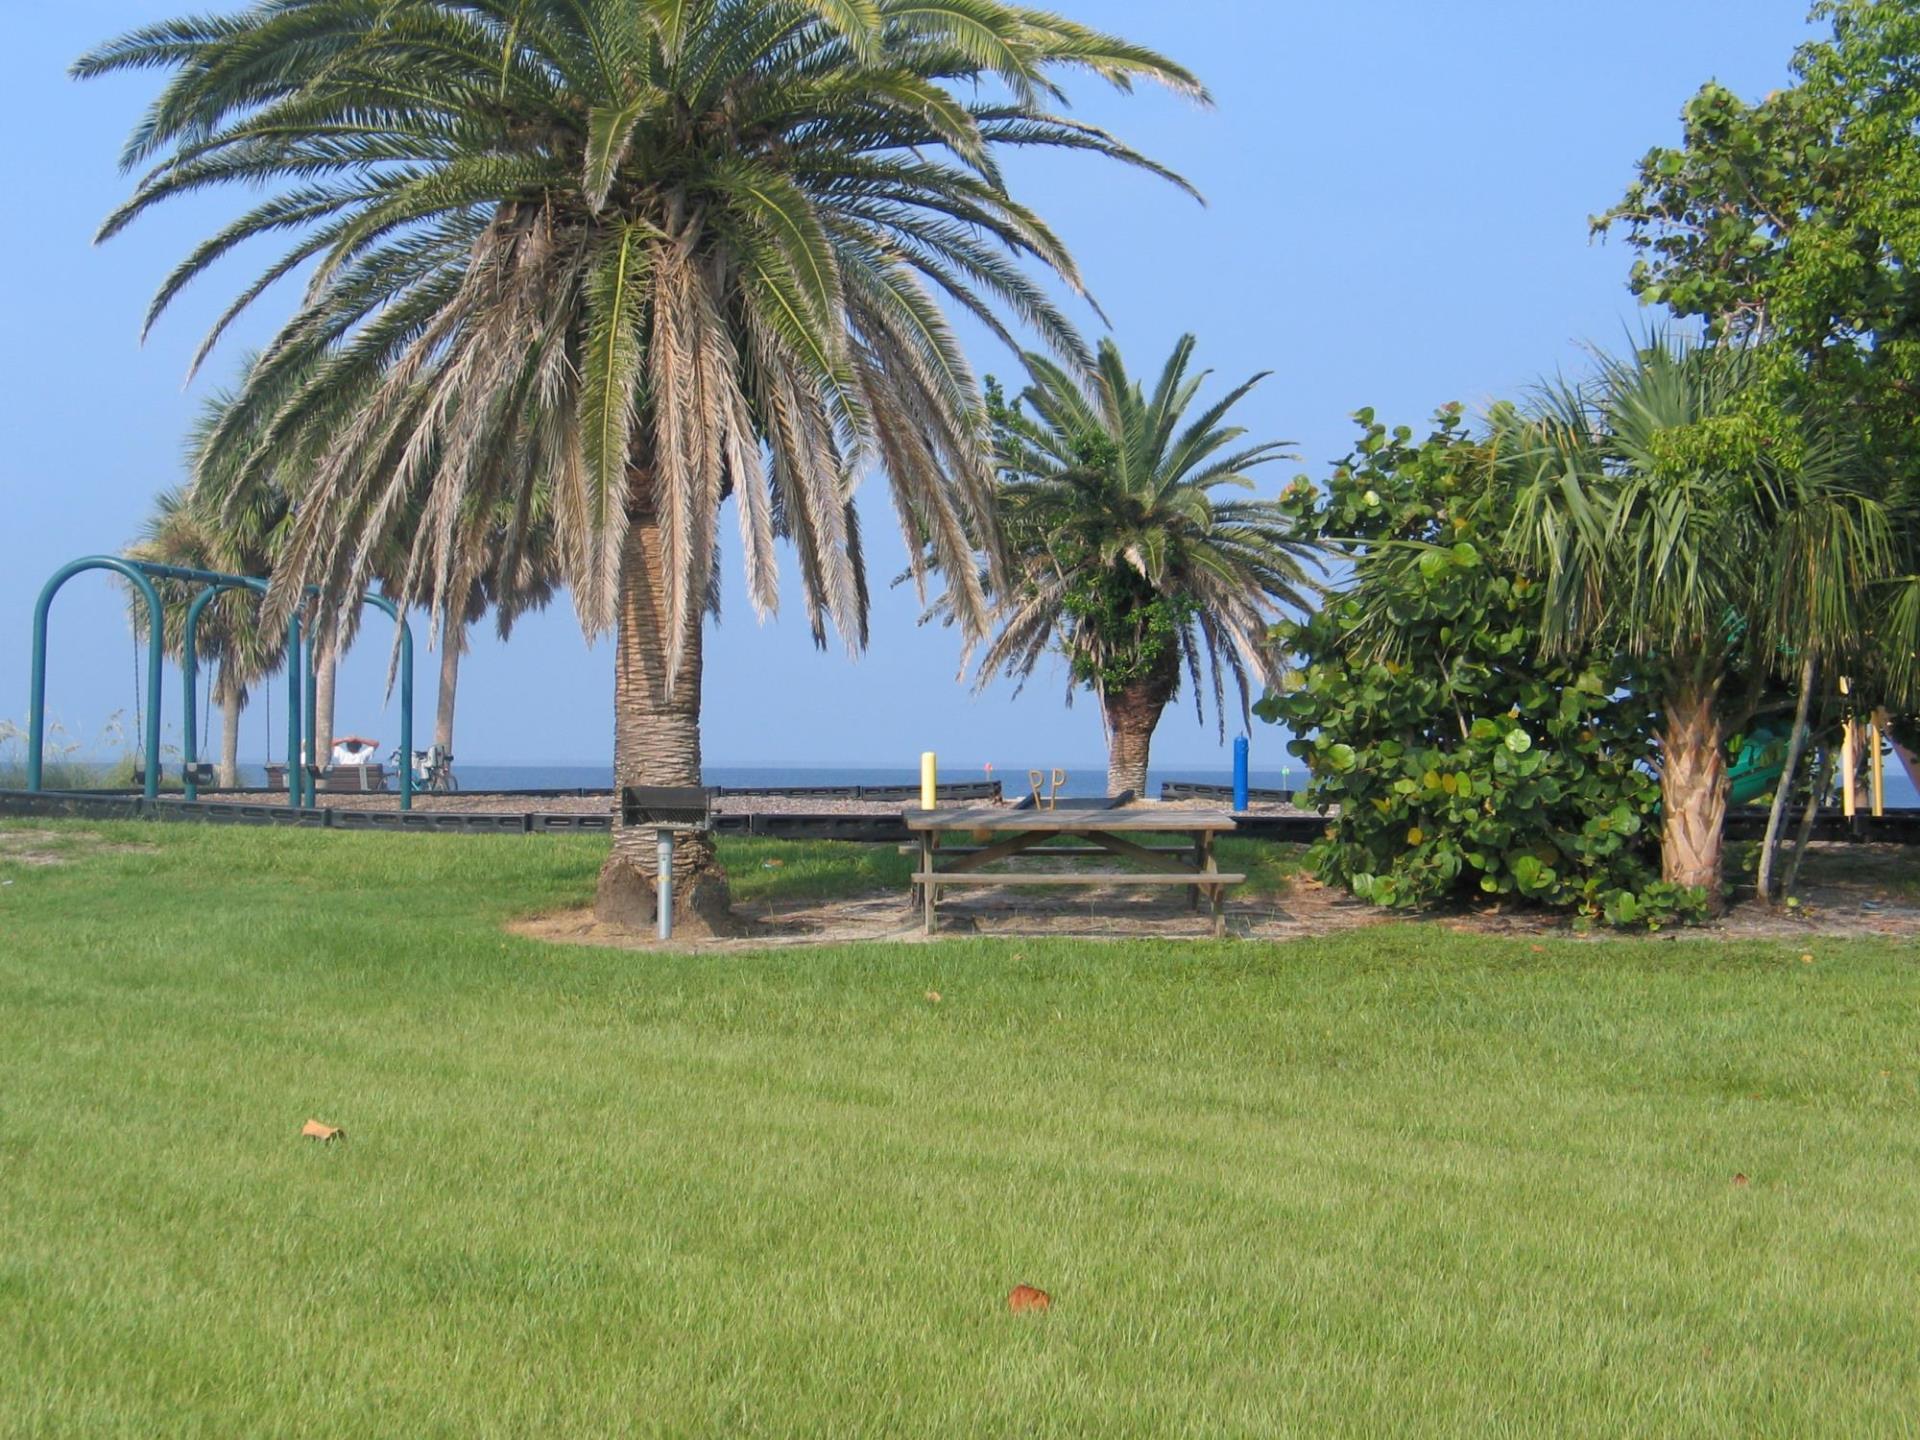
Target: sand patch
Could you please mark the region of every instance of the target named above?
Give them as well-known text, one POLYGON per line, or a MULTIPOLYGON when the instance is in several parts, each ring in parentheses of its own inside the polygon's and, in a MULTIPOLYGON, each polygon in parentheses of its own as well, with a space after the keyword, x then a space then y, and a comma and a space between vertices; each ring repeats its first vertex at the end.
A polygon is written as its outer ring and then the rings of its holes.
MULTIPOLYGON (((737 906, 745 934, 720 940, 668 942, 598 922, 588 907, 514 921, 511 933, 547 942, 626 949, 708 953, 747 952, 786 947, 875 943, 930 943, 953 938, 1067 938, 1090 941, 1211 939, 1208 916, 1190 909, 1185 898, 1118 885, 1057 890, 982 890, 941 898, 939 935, 926 938, 919 910, 901 889, 824 902, 789 901, 737 906)), ((1920 937, 1920 852, 1898 846, 1817 846, 1799 908, 1765 907, 1750 898, 1738 901, 1713 925, 1664 930, 1662 938, 1686 941, 1920 937)), ((1379 924, 1410 921, 1488 937, 1613 939, 1647 936, 1645 930, 1579 932, 1565 916, 1512 907, 1412 913, 1380 910, 1298 874, 1282 896, 1228 899, 1227 932, 1234 939, 1281 942, 1321 937, 1379 924)))
POLYGON ((150 845, 108 841, 94 832, 61 829, 35 828, 0 828, 0 864, 8 863, 31 867, 51 867, 76 861, 91 854, 110 853, 150 853, 156 848, 150 845))
MULTIPOLYGON (((1211 921, 1204 908, 1195 912, 1184 899, 1118 885, 1042 891, 1015 889, 973 892, 941 899, 938 935, 926 937, 920 909, 898 890, 824 902, 790 901, 737 906, 746 934, 721 940, 660 943, 652 937, 601 924, 587 907, 534 917, 510 924, 511 933, 548 942, 628 949, 703 953, 878 942, 929 943, 955 938, 1068 938, 1091 941, 1212 939, 1211 921)), ((1299 877, 1284 896, 1229 900, 1225 912, 1231 937, 1275 941, 1310 937, 1387 921, 1394 917, 1299 877)))

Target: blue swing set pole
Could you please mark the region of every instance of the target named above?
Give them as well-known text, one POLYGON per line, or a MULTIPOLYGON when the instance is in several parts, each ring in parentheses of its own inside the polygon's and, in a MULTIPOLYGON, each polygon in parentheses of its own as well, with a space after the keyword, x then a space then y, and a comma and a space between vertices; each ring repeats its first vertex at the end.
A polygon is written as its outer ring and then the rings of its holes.
MULTIPOLYGON (((240 576, 148 562, 129 562, 151 577, 198 583, 207 587, 190 604, 183 639, 183 662, 189 711, 183 731, 187 799, 198 797, 192 771, 197 759, 197 731, 191 706, 197 675, 197 625, 201 613, 214 596, 228 589, 247 588, 266 595, 269 583, 257 577, 240 576)), ((288 783, 289 805, 297 808, 311 787, 303 787, 300 767, 293 761, 300 748, 300 647, 301 623, 297 612, 289 618, 287 641, 288 667, 288 783)))
POLYGON ((310 619, 303 671, 305 737, 301 769, 304 805, 310 808, 317 804, 318 775, 325 762, 317 752, 317 666, 318 662, 316 638, 317 623, 310 619))
POLYGON ((212 600, 230 586, 214 585, 202 590, 189 605, 183 625, 182 667, 185 699, 182 742, 185 798, 190 801, 198 800, 198 790, 196 773, 198 736, 195 700, 198 680, 197 645, 197 630, 201 614, 212 600))
POLYGON ((400 807, 403 812, 411 810, 414 791, 413 764, 413 642, 409 623, 396 604, 387 597, 377 594, 367 594, 363 600, 383 611, 395 622, 399 634, 400 670, 400 807))
MULTIPOLYGON (((396 604, 384 595, 370 593, 363 596, 362 603, 373 605, 394 621, 398 631, 400 662, 400 760, 399 765, 400 807, 403 812, 411 810, 414 792, 412 757, 414 675, 413 642, 409 623, 396 604)), ((306 724, 309 743, 317 742, 317 657, 309 640, 305 670, 307 675, 306 724)), ((316 787, 312 771, 304 771, 308 805, 315 803, 316 787)), ((316 755, 311 763, 317 769, 325 763, 316 755)))
MULTIPOLYGON (((235 589, 249 589, 264 596, 268 588, 266 582, 250 577, 219 577, 199 575, 209 586, 194 598, 188 609, 183 628, 183 670, 187 703, 183 732, 184 779, 186 799, 197 800, 198 788, 196 778, 198 735, 192 698, 197 684, 197 634, 200 618, 206 607, 219 595, 235 589)), ((298 618, 290 616, 287 642, 289 655, 297 655, 299 639, 298 618)), ((290 666, 289 711, 297 710, 299 693, 296 675, 290 666)), ((298 803, 295 796, 289 803, 298 803)))
POLYGON ((43 587, 35 606, 32 635, 27 787, 30 792, 41 792, 44 772, 46 662, 49 613, 54 597, 72 576, 91 570, 108 570, 120 575, 134 585, 146 603, 148 618, 146 696, 143 742, 143 798, 150 802, 157 799, 159 778, 160 708, 164 656, 163 615, 158 595, 143 566, 114 556, 92 556, 74 560, 56 572, 43 587))
POLYGON ((302 691, 302 626, 297 610, 290 619, 288 638, 288 683, 287 778, 290 806, 297 809, 303 805, 305 785, 303 780, 301 695, 302 691))

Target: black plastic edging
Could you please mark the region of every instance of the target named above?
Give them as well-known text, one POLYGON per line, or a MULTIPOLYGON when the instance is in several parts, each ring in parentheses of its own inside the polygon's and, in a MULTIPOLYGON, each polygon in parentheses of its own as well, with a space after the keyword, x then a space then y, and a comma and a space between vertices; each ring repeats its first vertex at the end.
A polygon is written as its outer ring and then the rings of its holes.
MULTIPOLYGON (((0 816, 156 820, 162 822, 334 829, 365 832, 476 834, 605 834, 613 828, 612 814, 414 812, 292 808, 282 804, 246 804, 163 798, 150 804, 137 798, 81 792, 30 792, 0 789, 0 816)), ((794 840, 835 840, 865 843, 897 843, 913 838, 901 817, 892 815, 784 814, 753 813, 714 816, 716 833, 794 840)), ((1852 821, 1838 814, 1822 816, 1813 837, 1824 842, 1862 841, 1920 846, 1920 809, 1905 809, 1852 821)), ((1328 820, 1315 814, 1239 814, 1238 836, 1309 844, 1324 834, 1328 820)), ((1728 817, 1728 840, 1742 842, 1761 839, 1767 819, 1764 813, 1742 811, 1728 817)))

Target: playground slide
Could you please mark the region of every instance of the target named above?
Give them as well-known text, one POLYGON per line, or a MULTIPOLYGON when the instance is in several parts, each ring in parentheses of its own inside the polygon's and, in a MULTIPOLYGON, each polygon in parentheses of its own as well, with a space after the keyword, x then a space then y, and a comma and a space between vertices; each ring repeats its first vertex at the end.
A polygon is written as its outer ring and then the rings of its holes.
POLYGON ((1744 806, 1770 800, 1784 767, 1784 754, 1787 737, 1769 729, 1758 729, 1748 737, 1744 749, 1729 768, 1730 802, 1736 806, 1744 806))
POLYGON ((1876 720, 1906 774, 1910 784, 1916 792, 1920 792, 1920 756, 1908 748, 1901 737, 1896 735, 1884 709, 1876 715, 1876 720))

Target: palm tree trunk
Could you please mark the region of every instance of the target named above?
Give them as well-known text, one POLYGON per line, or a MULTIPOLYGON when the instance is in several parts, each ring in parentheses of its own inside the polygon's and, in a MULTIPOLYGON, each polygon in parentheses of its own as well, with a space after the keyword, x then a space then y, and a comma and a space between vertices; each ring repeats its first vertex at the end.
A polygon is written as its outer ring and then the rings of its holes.
POLYGON ((453 754, 453 732, 460 658, 466 644, 464 623, 449 610, 443 624, 436 714, 433 744, 447 757, 453 754))
POLYGON ((1782 886, 1782 892, 1789 895, 1794 891, 1815 824, 1830 784, 1831 750, 1821 749, 1816 752, 1809 798, 1797 831, 1794 848, 1782 886))
POLYGON ((239 787, 238 753, 239 743, 239 724, 242 708, 240 686, 227 684, 224 670, 216 689, 221 712, 221 748, 217 779, 219 789, 234 789, 239 787))
POLYGON ((1671 883, 1705 889, 1709 913, 1718 914, 1725 908, 1722 895, 1722 854, 1727 794, 1727 769, 1714 685, 1691 681, 1668 698, 1661 731, 1663 828, 1662 847, 1663 877, 1671 883))
POLYGON ((1109 738, 1108 796, 1118 796, 1129 793, 1144 799, 1147 791, 1151 739, 1163 710, 1177 688, 1179 655, 1171 646, 1167 653, 1151 673, 1116 691, 1106 692, 1102 697, 1109 738))
POLYGON ((1757 879, 1758 898, 1769 904, 1773 898, 1773 876, 1777 865, 1789 803, 1807 741, 1812 697, 1815 689, 1818 665, 1815 654, 1810 645, 1802 667, 1801 681, 1792 733, 1782 772, 1774 793, 1768 824, 1760 855, 1757 879))
POLYGON ((312 750, 309 763, 323 768, 330 763, 333 741, 337 669, 336 657, 330 654, 319 658, 316 665, 315 686, 315 735, 311 738, 312 750))
MULTIPOLYGON (((689 606, 681 672, 670 686, 667 671, 668 627, 663 536, 658 518, 649 508, 631 516, 623 554, 616 654, 615 727, 615 793, 627 786, 699 786, 702 782, 700 730, 703 606, 689 606)), ((657 838, 654 829, 620 824, 617 802, 613 849, 600 875, 595 910, 604 923, 650 930, 656 919, 657 838)), ((708 835, 681 835, 676 843, 674 897, 676 933, 692 936, 733 932, 729 890, 708 835)))

